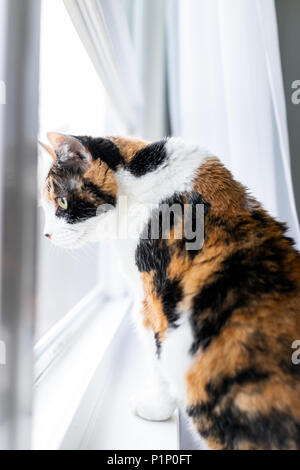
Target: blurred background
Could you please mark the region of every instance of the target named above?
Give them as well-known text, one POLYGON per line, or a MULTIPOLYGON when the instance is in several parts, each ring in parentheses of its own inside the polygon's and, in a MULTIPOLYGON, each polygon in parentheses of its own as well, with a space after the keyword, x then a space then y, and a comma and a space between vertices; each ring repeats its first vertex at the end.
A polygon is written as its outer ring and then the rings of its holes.
POLYGON ((157 140, 168 135, 180 136, 188 142, 196 143, 216 154, 241 182, 245 184, 273 215, 288 224, 289 232, 299 246, 300 177, 300 61, 297 49, 300 39, 300 1, 294 0, 44 0, 0 0, 0 101, 1 253, 2 257, 0 337, 7 349, 7 363, 0 366, 0 448, 158 448, 192 449, 194 444, 182 416, 177 414, 169 423, 142 423, 127 413, 131 384, 143 378, 143 364, 126 315, 131 308, 131 294, 117 270, 116 261, 109 244, 97 244, 71 253, 55 248, 42 236, 43 214, 37 207, 37 137, 44 142, 48 131, 99 136, 106 135, 132 135, 150 140, 157 140))

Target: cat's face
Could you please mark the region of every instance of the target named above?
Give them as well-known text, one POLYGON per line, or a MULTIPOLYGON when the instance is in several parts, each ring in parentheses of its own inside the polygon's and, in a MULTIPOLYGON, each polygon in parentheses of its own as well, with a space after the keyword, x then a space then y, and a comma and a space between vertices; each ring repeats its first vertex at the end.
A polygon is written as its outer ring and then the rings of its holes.
POLYGON ((96 234, 99 226, 99 221, 103 219, 105 213, 116 205, 117 185, 114 171, 101 158, 101 146, 97 145, 100 150, 97 155, 93 155, 93 139, 82 137, 74 137, 51 133, 48 137, 53 147, 42 144, 47 153, 47 157, 50 163, 47 169, 47 175, 44 179, 41 195, 41 203, 45 213, 45 220, 44 235, 56 245, 70 249, 77 248, 97 238, 96 234))

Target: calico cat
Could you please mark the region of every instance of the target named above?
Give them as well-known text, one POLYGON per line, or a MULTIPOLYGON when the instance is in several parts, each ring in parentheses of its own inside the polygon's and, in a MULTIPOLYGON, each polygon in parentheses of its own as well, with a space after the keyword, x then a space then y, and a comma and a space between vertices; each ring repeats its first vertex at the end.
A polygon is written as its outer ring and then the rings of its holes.
MULTIPOLYGON (((43 205, 46 215, 45 234, 55 244, 69 248, 80 246, 95 237, 103 221, 118 210, 121 196, 126 196, 128 206, 137 203, 152 207, 140 217, 138 238, 116 242, 126 275, 131 279, 136 297, 135 318, 150 356, 152 384, 136 401, 135 412, 141 417, 151 420, 167 420, 177 406, 184 408, 197 431, 210 449, 300 449, 300 366, 292 362, 293 342, 300 339, 300 256, 293 246, 293 241, 285 235, 286 226, 272 218, 218 160, 199 147, 184 144, 180 139, 170 138, 154 143, 120 137, 96 138, 49 133, 50 146, 44 145, 53 160, 43 188, 43 205), (188 206, 192 208, 189 219, 194 225, 200 222, 204 231, 204 243, 189 250, 186 238, 176 236, 176 229, 184 224, 183 216, 171 216, 168 237, 160 225, 158 237, 151 238, 150 223, 152 219, 161 220, 162 207, 170 207, 175 203, 180 207, 188 206), (195 210, 199 204, 202 208, 203 221, 195 210)), ((120 225, 126 220, 126 214, 121 214, 120 225)))

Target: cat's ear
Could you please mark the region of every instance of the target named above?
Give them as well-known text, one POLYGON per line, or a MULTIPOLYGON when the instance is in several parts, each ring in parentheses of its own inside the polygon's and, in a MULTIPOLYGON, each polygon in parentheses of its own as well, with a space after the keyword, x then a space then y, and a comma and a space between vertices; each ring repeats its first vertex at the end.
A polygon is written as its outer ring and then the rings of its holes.
POLYGON ((50 145, 45 144, 40 141, 39 142, 40 146, 50 155, 54 163, 56 162, 57 157, 55 152, 52 147, 48 146, 50 145))
POLYGON ((47 136, 55 152, 58 156, 58 159, 63 162, 68 163, 71 165, 78 165, 83 164, 89 162, 92 158, 89 152, 86 148, 76 137, 57 133, 49 132, 47 136))

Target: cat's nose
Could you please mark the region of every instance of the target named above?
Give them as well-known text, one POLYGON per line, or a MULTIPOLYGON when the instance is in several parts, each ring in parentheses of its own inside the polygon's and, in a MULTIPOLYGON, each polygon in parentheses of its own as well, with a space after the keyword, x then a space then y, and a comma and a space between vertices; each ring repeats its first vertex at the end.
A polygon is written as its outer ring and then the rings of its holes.
POLYGON ((48 237, 46 238, 51 239, 51 234, 47 233, 46 232, 45 237, 48 237))

